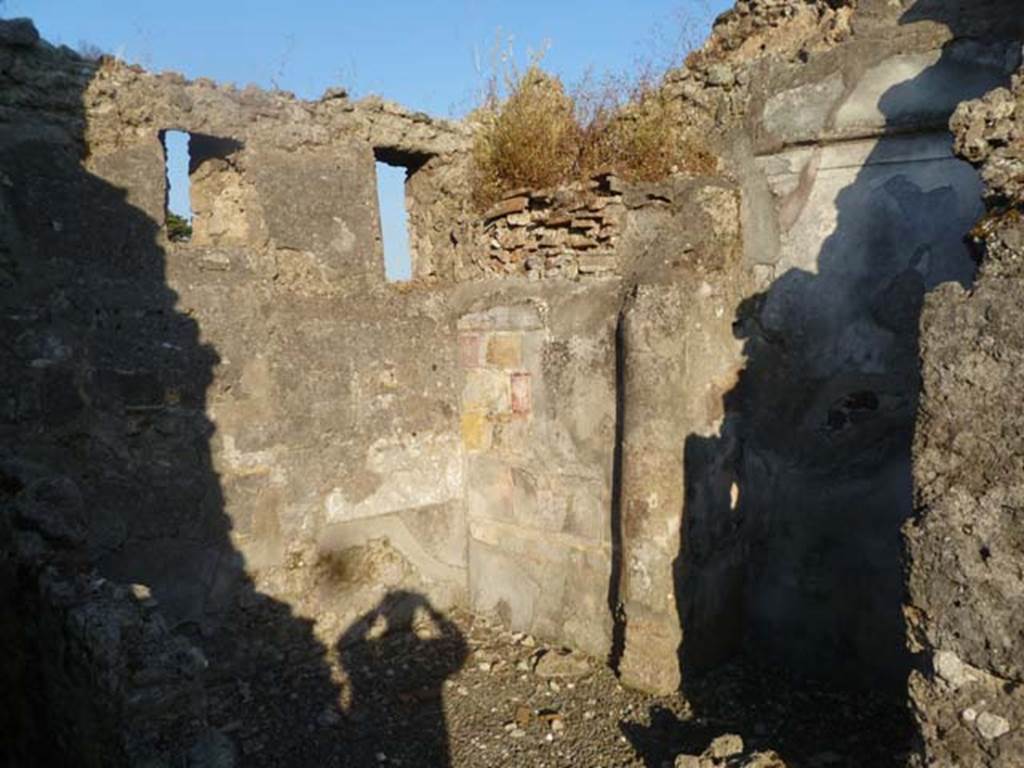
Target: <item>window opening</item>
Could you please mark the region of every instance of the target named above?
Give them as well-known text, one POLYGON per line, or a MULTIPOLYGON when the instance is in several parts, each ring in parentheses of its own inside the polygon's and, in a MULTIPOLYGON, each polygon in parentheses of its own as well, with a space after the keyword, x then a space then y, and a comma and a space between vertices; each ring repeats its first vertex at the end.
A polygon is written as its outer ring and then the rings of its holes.
POLYGON ((411 281, 413 274, 409 232, 408 212, 406 204, 406 182, 409 172, 407 168, 387 163, 377 160, 376 167, 379 210, 386 279, 391 282, 411 281))
POLYGON ((166 230, 168 239, 173 242, 188 242, 192 236, 192 219, 190 177, 190 135, 186 132, 175 130, 166 130, 162 134, 166 166, 166 177, 167 185, 165 217, 166 230))

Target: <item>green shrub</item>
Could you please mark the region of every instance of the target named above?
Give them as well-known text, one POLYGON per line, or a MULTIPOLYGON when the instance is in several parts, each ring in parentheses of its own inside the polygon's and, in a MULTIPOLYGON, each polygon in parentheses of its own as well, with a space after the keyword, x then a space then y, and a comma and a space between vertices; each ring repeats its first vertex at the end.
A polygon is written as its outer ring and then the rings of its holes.
POLYGON ((190 240, 193 232, 192 227, 189 221, 183 217, 169 210, 166 215, 167 237, 172 242, 185 242, 190 240))

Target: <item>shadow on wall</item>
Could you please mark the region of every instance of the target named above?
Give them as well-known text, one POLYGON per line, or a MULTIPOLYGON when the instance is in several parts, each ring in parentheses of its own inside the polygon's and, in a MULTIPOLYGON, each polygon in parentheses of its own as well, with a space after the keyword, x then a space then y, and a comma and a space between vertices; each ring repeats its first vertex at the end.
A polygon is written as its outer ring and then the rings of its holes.
MULTIPOLYGON (((405 764, 447 765, 447 737, 440 701, 441 683, 464 662, 465 645, 457 629, 417 594, 389 594, 330 650, 314 636, 311 620, 295 616, 289 606, 258 592, 244 570, 243 558, 232 545, 220 482, 211 462, 210 441, 216 427, 206 417, 206 396, 219 360, 216 350, 202 342, 197 321, 177 307, 177 296, 166 282, 162 224, 128 202, 126 192, 87 172, 81 164, 85 146, 84 77, 75 85, 32 96, 45 102, 40 112, 14 110, 0 135, 0 358, 0 455, 5 473, 68 478, 75 484, 54 507, 82 517, 90 533, 87 562, 107 561, 120 581, 153 582, 156 600, 193 618, 179 629, 203 649, 210 662, 205 683, 209 721, 227 735, 243 765, 369 765, 386 741, 392 751, 413 756, 405 764), (404 693, 414 683, 415 711, 410 712, 404 693), (374 642, 353 646, 369 626, 374 642), (409 666, 387 684, 389 669, 409 666), (400 632, 417 616, 417 633, 400 632)), ((24 690, 4 690, 5 703, 18 708, 24 729, 16 743, 0 746, 0 764, 83 765, 81 747, 97 734, 64 732, 47 721, 46 673, 55 660, 28 657, 24 668, 3 676, 21 682, 24 690)), ((17 56, 57 56, 53 49, 25 48, 17 56)), ((117 765, 123 757, 103 754, 98 764, 117 765)), ((166 745, 175 753, 189 745, 166 745)))
MULTIPOLYGON (((741 733, 749 745, 773 748, 794 765, 826 750, 843 753, 844 765, 902 766, 913 735, 905 685, 913 660, 905 644, 902 526, 912 513, 911 448, 919 395, 918 322, 925 294, 944 281, 970 285, 976 268, 963 238, 980 211, 980 186, 973 170, 949 156, 950 136, 936 133, 800 150, 817 166, 815 184, 802 202, 808 224, 796 217, 788 236, 807 252, 834 204, 834 226, 807 266, 790 268, 763 293, 747 299, 735 311, 734 333, 745 342, 746 366, 735 388, 724 397, 725 420, 717 437, 688 436, 684 448, 685 507, 679 555, 674 565, 676 602, 684 638, 679 650, 685 693, 701 720, 741 733), (850 708, 842 691, 855 692, 856 707, 850 708), (719 665, 735 655, 734 673, 719 665), (860 168, 849 182, 842 168, 860 168)), ((681 750, 699 754, 714 734, 662 711, 651 713, 651 728, 624 725, 651 766, 681 750)), ((894 126, 940 79, 955 47, 949 44, 936 64, 885 91, 876 108, 894 126)), ((950 3, 922 1, 904 14, 901 24, 928 19, 946 23, 957 37, 966 33, 950 3)))

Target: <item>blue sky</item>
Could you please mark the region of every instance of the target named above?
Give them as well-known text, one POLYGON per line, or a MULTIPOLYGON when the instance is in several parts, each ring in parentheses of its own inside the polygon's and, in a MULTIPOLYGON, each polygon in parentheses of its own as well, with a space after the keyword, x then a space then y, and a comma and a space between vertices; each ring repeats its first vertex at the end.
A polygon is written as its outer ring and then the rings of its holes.
MULTIPOLYGON (((445 117, 459 117, 469 110, 483 87, 496 50, 511 49, 522 62, 530 51, 545 50, 544 66, 571 82, 590 70, 597 74, 630 70, 639 62, 659 63, 680 52, 680 41, 700 41, 706 34, 713 17, 733 4, 730 0, 520 0, 347 0, 234 0, 8 0, 0 6, 5 16, 30 16, 46 39, 76 48, 85 42, 154 71, 176 70, 190 77, 207 76, 219 81, 283 88, 305 98, 316 98, 330 85, 343 85, 356 97, 375 93, 415 109, 445 117)), ((382 187, 383 216, 401 213, 401 180, 382 187)), ((388 247, 399 234, 393 225, 384 228, 388 247)), ((172 208, 182 208, 181 199, 172 199, 172 208)))

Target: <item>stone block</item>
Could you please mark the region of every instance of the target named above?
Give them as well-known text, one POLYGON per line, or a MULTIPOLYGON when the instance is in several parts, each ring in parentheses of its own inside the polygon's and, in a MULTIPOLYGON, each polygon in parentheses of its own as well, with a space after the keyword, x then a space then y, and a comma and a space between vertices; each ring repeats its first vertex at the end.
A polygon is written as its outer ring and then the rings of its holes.
MULTIPOLYGON (((433 558, 446 565, 461 568, 466 568, 466 546, 467 530, 463 505, 457 501, 445 504, 404 511, 399 515, 414 540, 433 558)), ((401 546, 403 542, 399 539, 397 544, 401 546)), ((414 562, 419 568, 419 562, 414 562)))
POLYGON ((531 302, 524 302, 519 304, 501 305, 477 312, 469 313, 461 317, 458 322, 458 329, 463 330, 479 330, 483 331, 504 330, 508 331, 517 330, 535 330, 544 328, 544 324, 538 304, 531 302))
POLYGON ((614 254, 606 252, 592 252, 585 254, 580 254, 578 258, 578 270, 580 274, 591 275, 597 275, 606 274, 614 272, 616 266, 616 262, 614 254))
POLYGON ((511 475, 513 486, 513 502, 515 518, 519 524, 530 527, 537 527, 539 522, 539 510, 540 506, 537 483, 537 478, 530 472, 519 467, 511 469, 511 475))
POLYGON ((497 614, 512 630, 528 632, 533 631, 536 605, 541 595, 541 587, 536 580, 537 571, 533 565, 471 538, 469 545, 470 599, 472 608, 478 611, 497 614))
POLYGON ((383 438, 373 443, 367 451, 365 467, 368 476, 376 480, 375 486, 358 489, 342 486, 333 489, 324 499, 325 513, 327 522, 341 522, 410 509, 445 503, 461 496, 463 484, 461 455, 453 434, 420 433, 397 438, 383 438))
POLYGON ((611 561, 609 549, 596 546, 591 548, 573 548, 566 552, 566 567, 564 591, 564 603, 561 610, 561 634, 571 646, 581 649, 596 656, 606 654, 610 645, 612 630, 612 618, 608 610, 607 597, 607 586, 611 573, 611 561))
POLYGON ((619 669, 622 682, 631 687, 644 691, 661 695, 670 695, 679 689, 682 679, 678 656, 679 645, 682 638, 677 617, 666 613, 653 613, 638 605, 627 604, 625 608, 628 619, 625 647, 619 669))
POLYGON ((509 198, 498 203, 491 207, 486 213, 484 217, 485 221, 490 221, 512 214, 518 213, 527 209, 530 199, 528 196, 519 196, 509 198))
POLYGON ((787 90, 772 96, 766 104, 763 113, 763 127, 781 142, 789 144, 817 139, 823 132, 836 101, 842 96, 844 89, 843 78, 839 72, 828 78, 787 90))
MULTIPOLYGON (((371 592, 379 587, 372 572, 366 569, 373 563, 350 559, 351 555, 367 548, 390 552, 380 563, 386 572, 393 573, 388 579, 393 585, 404 581, 406 585, 427 592, 431 600, 449 603, 451 598, 464 598, 467 536, 464 516, 459 503, 447 503, 402 512, 327 526, 320 534, 316 546, 323 564, 333 570, 332 578, 361 584, 371 592)), ((332 602, 338 596, 327 593, 326 598, 332 602)))
POLYGON ((531 446, 532 428, 532 423, 529 419, 512 417, 514 418, 501 418, 494 423, 492 449, 508 455, 521 456, 528 454, 531 446))
POLYGON ((596 483, 584 484, 578 479, 570 490, 567 511, 563 528, 565 533, 582 538, 598 541, 607 540, 609 524, 606 511, 610 503, 603 486, 596 483))

